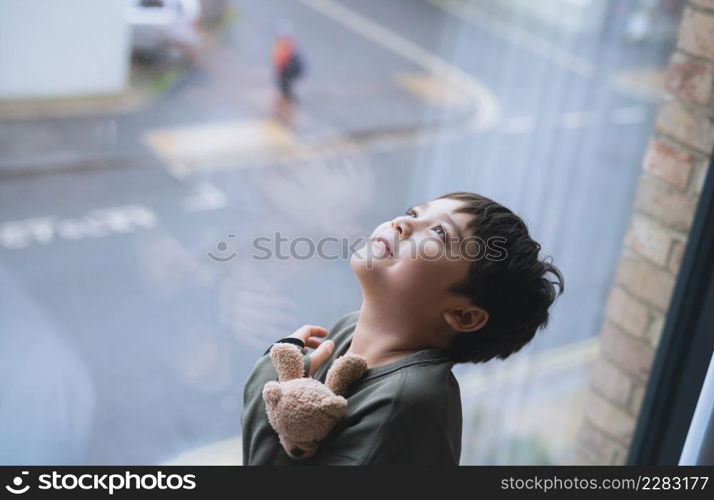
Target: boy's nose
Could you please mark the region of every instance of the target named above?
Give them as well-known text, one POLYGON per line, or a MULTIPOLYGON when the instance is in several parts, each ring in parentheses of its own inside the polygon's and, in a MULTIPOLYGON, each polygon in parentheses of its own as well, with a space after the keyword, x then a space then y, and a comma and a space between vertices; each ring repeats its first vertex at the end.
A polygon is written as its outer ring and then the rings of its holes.
POLYGON ((411 226, 409 222, 403 217, 399 217, 396 219, 392 220, 391 225, 393 230, 394 230, 398 233, 400 238, 407 237, 411 234, 411 226))

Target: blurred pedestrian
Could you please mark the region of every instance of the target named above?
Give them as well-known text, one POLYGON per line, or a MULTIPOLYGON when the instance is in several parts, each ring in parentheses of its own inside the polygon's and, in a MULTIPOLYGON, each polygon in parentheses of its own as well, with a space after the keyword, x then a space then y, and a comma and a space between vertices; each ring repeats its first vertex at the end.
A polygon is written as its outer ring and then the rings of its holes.
POLYGON ((286 21, 282 21, 279 26, 273 49, 273 65, 276 79, 276 83, 280 94, 278 105, 278 113, 280 117, 286 120, 290 117, 296 99, 294 91, 294 82, 302 75, 304 68, 304 62, 297 48, 297 44, 293 32, 292 25, 286 21))

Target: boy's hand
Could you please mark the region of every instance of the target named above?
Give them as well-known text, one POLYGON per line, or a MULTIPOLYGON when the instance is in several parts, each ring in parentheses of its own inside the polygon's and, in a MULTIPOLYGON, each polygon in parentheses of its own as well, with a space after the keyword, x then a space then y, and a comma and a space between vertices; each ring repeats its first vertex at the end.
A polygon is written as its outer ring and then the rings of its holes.
POLYGON ((333 340, 323 340, 328 334, 327 330, 321 327, 312 325, 305 325, 294 332, 290 337, 298 338, 304 343, 306 347, 315 349, 310 355, 310 365, 309 376, 312 377, 320 367, 332 354, 335 345, 333 340))

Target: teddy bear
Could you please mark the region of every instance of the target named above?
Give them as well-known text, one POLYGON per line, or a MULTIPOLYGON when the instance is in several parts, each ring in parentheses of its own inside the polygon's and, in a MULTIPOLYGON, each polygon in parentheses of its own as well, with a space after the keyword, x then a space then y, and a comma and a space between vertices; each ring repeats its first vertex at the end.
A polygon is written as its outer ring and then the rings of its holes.
POLYGON ((367 362, 363 357, 355 354, 347 354, 337 359, 329 369, 324 384, 311 377, 304 377, 303 354, 297 346, 287 343, 277 343, 270 348, 270 358, 277 372, 279 381, 270 381, 265 385, 262 393, 269 422, 278 435, 280 443, 288 455, 295 460, 302 460, 314 455, 322 441, 346 413, 347 401, 343 396, 351 383, 362 377, 367 369, 367 362))

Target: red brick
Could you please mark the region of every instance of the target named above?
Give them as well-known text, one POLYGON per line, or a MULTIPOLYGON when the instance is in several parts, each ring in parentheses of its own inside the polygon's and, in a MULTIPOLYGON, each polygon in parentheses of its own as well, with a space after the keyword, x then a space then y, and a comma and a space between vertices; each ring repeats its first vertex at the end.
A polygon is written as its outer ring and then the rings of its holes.
POLYGON ((657 129, 686 145, 690 146, 707 155, 711 153, 714 142, 714 124, 711 116, 701 109, 691 109, 685 106, 678 99, 671 99, 662 103, 656 122, 657 129))
POLYGON ((626 244, 639 254, 647 258, 654 263, 660 266, 665 266, 669 256, 672 239, 669 231, 650 219, 634 213, 626 238, 626 244))
POLYGON ((666 226, 680 232, 687 232, 691 225, 697 205, 697 199, 683 192, 674 189, 668 185, 660 182, 647 175, 641 176, 635 199, 635 208, 666 226))
POLYGON ((648 308, 620 288, 615 286, 611 292, 606 309, 606 314, 609 319, 621 328, 635 336, 643 336, 648 325, 649 321, 649 315, 648 308))
POLYGON ((684 13, 680 26, 678 37, 678 44, 680 48, 692 54, 709 59, 714 59, 714 15, 710 13, 696 11, 688 7, 684 13))
POLYGON ((629 255, 622 255, 615 281, 623 286, 634 295, 641 298, 650 304, 663 311, 667 311, 675 279, 669 272, 658 268, 647 262, 629 255))
POLYGON ((659 313, 654 313, 654 315, 647 330, 645 337, 649 344, 653 349, 656 349, 659 343, 663 329, 664 323, 664 316, 659 313))
POLYGON ((590 385, 592 389, 620 407, 626 407, 629 400, 633 384, 629 375, 600 355, 593 363, 590 378, 590 385))
POLYGON ((682 262, 685 251, 686 245, 684 241, 677 240, 673 242, 671 254, 669 257, 669 261, 667 267, 673 275, 677 275, 681 267, 682 262))
POLYGON ((657 139, 654 139, 650 141, 643 163, 643 169, 649 173, 680 189, 684 189, 687 185, 688 180, 693 167, 693 158, 689 153, 680 148, 668 144, 657 139))
POLYGON ((578 431, 577 438, 578 446, 580 449, 578 454, 580 463, 584 465, 610 465, 618 452, 625 448, 609 437, 587 420, 584 420, 578 431))
POLYGON ((646 384, 642 383, 639 383, 634 386, 631 399, 628 405, 628 412, 636 418, 639 414, 644 397, 645 392, 646 388, 646 384))
POLYGON ((628 442, 631 438, 634 429, 635 421, 633 417, 595 393, 591 392, 587 400, 585 409, 587 417, 594 426, 615 441, 628 442))
POLYGON ((602 351, 607 359, 627 373, 631 374, 641 380, 645 380, 649 374, 654 356, 654 351, 650 346, 642 342, 637 341, 609 322, 605 321, 601 333, 601 341, 602 351))
POLYGON ((714 64, 705 61, 694 59, 687 55, 677 51, 671 58, 665 81, 665 88, 670 92, 684 99, 691 100, 703 105, 707 105, 712 95, 712 88, 714 80, 714 64))
POLYGON ((703 161, 701 162, 697 162, 694 169, 693 182, 693 192, 695 196, 700 196, 702 191, 705 180, 709 169, 708 162, 703 161))

